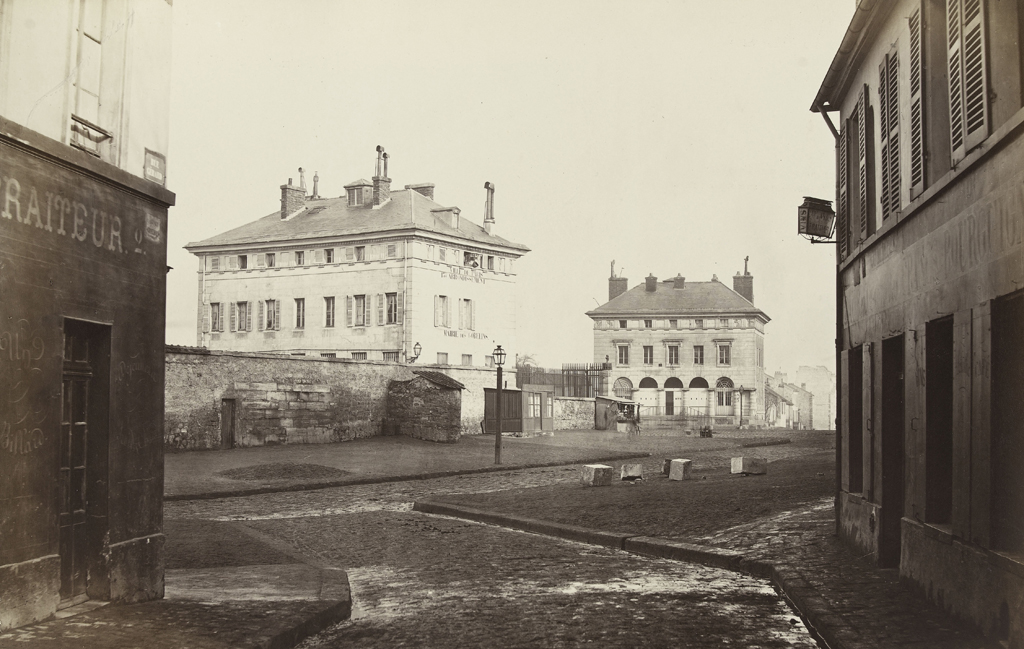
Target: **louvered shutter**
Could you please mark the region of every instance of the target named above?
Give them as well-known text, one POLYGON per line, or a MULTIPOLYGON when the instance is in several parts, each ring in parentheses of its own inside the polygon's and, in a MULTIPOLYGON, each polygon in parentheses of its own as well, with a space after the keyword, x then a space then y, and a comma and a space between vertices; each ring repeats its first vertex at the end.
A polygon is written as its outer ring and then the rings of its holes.
POLYGON ((910 95, 910 169, 909 196, 912 201, 924 191, 924 134, 922 89, 923 85, 922 12, 919 5, 909 19, 910 43, 909 79, 910 95))
POLYGON ((403 324, 404 308, 404 295, 401 291, 396 294, 396 324, 403 324))
POLYGON ((257 300, 258 310, 257 314, 258 316, 257 321, 258 328, 261 332, 264 328, 264 305, 262 300, 257 300))
POLYGON ((464 322, 465 308, 465 300, 459 299, 457 302, 459 306, 458 309, 458 329, 464 329, 468 323, 464 322))
POLYGON ((204 333, 209 333, 211 330, 211 315, 210 310, 211 308, 209 304, 204 304, 203 319, 202 329, 204 333))
POLYGON ((377 294, 377 315, 378 325, 385 325, 385 318, 386 296, 383 294, 377 294))
POLYGON ((324 264, 324 251, 321 249, 316 249, 314 259, 315 259, 315 263, 320 264, 324 264))
POLYGON ((947 0, 947 53, 950 111, 950 119, 952 160, 954 164, 965 156, 963 112, 962 35, 962 23, 961 0, 947 0))
POLYGON ((237 304, 233 302, 230 305, 230 331, 235 332, 237 329, 237 304))
POLYGON ((349 295, 350 296, 346 296, 346 323, 348 327, 352 327, 354 322, 353 313, 354 309, 353 308, 354 301, 353 296, 349 295))
POLYGON ((868 87, 866 83, 861 89, 858 98, 858 142, 859 210, 859 230, 861 239, 866 238, 868 231, 868 223, 871 211, 870 201, 874 197, 869 190, 869 183, 872 179, 872 175, 869 171, 869 162, 870 158, 868 147, 871 140, 869 136, 870 115, 868 113, 868 87))
POLYGON ((470 318, 469 329, 475 331, 476 327, 475 326, 475 307, 476 305, 475 300, 471 300, 469 304, 470 308, 469 310, 470 318))
POLYGON ((888 56, 884 56, 879 68, 879 83, 878 87, 879 107, 879 140, 881 164, 880 172, 881 180, 881 186, 879 194, 882 219, 888 217, 890 210, 889 196, 890 188, 889 132, 889 117, 890 105, 888 99, 888 85, 889 77, 887 69, 888 56))
POLYGON ((443 314, 444 318, 444 327, 450 327, 452 322, 451 312, 452 304, 453 300, 447 298, 444 302, 445 313, 443 314))
POLYGON ((883 61, 879 68, 879 117, 881 157, 881 178, 882 186, 879 195, 883 220, 897 213, 900 208, 901 183, 900 162, 899 109, 899 66, 897 49, 893 48, 883 61))
POLYGON ((434 327, 440 326, 440 296, 436 295, 434 297, 434 327))
POLYGON ((256 256, 256 263, 257 267, 263 267, 265 264, 265 255, 262 253, 258 253, 256 256))
POLYGON ((962 35, 964 132, 965 146, 965 153, 979 144, 987 137, 989 128, 987 102, 988 95, 987 64, 985 53, 986 41, 983 0, 963 0, 962 35))
POLYGON ((252 319, 252 312, 251 303, 246 302, 246 316, 245 331, 252 331, 251 321, 252 319))
POLYGON ((845 259, 849 253, 849 202, 848 191, 849 183, 848 156, 849 118, 841 126, 838 150, 838 167, 839 182, 837 218, 837 239, 840 260, 845 259))
POLYGON ((274 316, 274 330, 280 330, 281 326, 281 315, 280 311, 281 301, 276 299, 274 302, 275 315, 274 316))
POLYGON ((229 269, 234 270, 238 268, 238 258, 239 257, 235 256, 228 257, 229 265, 229 269))

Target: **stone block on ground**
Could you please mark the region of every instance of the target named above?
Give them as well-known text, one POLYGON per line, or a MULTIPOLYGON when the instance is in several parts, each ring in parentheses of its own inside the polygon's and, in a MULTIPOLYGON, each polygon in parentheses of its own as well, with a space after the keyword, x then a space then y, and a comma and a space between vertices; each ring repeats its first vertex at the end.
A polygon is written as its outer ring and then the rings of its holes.
POLYGON ((582 466, 581 481, 584 485, 591 486, 605 486, 611 484, 613 475, 613 467, 599 464, 590 464, 582 466))
POLYGON ((731 474, 750 474, 763 475, 767 473, 767 459, 763 458, 747 457, 733 457, 731 460, 731 474))
POLYGON ((662 470, 662 474, 666 476, 670 475, 670 465, 673 460, 669 458, 663 460, 662 470))
POLYGON ((669 480, 680 481, 685 480, 689 480, 691 477, 692 461, 688 459, 674 459, 670 461, 669 480))
POLYGON ((643 479, 643 466, 639 463, 631 463, 629 464, 622 464, 620 471, 620 476, 621 480, 632 480, 643 479))

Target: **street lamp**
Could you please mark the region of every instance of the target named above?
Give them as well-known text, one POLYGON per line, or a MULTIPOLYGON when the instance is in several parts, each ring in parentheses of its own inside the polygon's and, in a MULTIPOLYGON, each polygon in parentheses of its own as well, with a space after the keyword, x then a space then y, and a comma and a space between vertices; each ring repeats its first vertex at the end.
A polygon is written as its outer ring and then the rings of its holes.
POLYGON ((506 353, 499 344, 496 349, 492 352, 494 362, 497 367, 497 379, 496 402, 495 412, 496 416, 495 462, 495 464, 501 465, 502 417, 502 366, 506 358, 506 353))
POLYGON ((413 348, 414 355, 409 358, 409 363, 414 363, 418 358, 421 354, 422 348, 421 344, 417 342, 413 348))

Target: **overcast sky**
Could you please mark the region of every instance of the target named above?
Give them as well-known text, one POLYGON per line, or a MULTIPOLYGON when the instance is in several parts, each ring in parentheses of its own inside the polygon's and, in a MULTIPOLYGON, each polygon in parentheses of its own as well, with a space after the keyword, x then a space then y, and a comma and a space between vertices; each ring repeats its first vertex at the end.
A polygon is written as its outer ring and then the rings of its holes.
POLYGON ((177 0, 174 4, 174 57, 168 185, 178 196, 170 213, 167 342, 196 345, 197 260, 181 247, 279 210, 280 187, 301 168, 319 173, 321 196, 341 196, 344 183, 373 175, 376 144, 387 148, 392 186, 433 181, 437 202, 461 207, 463 216, 482 223, 485 180, 495 183, 495 233, 533 249, 518 263, 517 346, 546 366, 593 360, 592 322, 584 313, 606 301, 610 261, 636 286, 648 275, 706 281, 715 274, 728 285, 749 254, 756 304, 772 318, 766 329, 766 368, 793 372, 799 365, 834 365, 835 245, 813 245, 796 235, 796 209, 804 195, 834 198, 834 143, 822 117, 808 110, 854 11, 854 0, 740 0, 480 2, 177 0))

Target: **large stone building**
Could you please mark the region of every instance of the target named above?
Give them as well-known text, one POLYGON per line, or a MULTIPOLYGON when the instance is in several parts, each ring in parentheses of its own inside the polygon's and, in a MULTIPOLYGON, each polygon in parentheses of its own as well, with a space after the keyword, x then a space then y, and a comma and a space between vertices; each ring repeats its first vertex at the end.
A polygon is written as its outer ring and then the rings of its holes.
POLYGON ((799 366, 795 374, 795 382, 803 386, 813 394, 813 408, 811 418, 812 428, 816 430, 835 430, 837 413, 836 408, 836 377, 834 372, 827 367, 820 366, 799 366))
POLYGON ((762 425, 764 421, 764 329, 769 317, 753 305, 753 276, 746 271, 734 277, 732 290, 715 278, 708 282, 693 282, 679 276, 658 282, 655 276, 648 276, 644 283, 628 290, 628 279, 615 276, 613 264, 609 285, 609 301, 586 314, 594 320, 594 362, 610 363, 612 391, 615 395, 634 399, 643 405, 642 415, 704 414, 713 416, 718 425, 762 425))
POLYGON ((168 135, 171 5, 166 0, 39 2, 35 0, 1 0, 0 5, 0 463, 0 631, 40 620, 87 599, 129 602, 162 597, 164 589, 162 516, 164 353, 167 212, 175 196, 164 188, 168 135))
POLYGON ((1018 0, 861 0, 811 108, 823 114, 837 139, 837 343, 840 359, 839 489, 835 509, 842 539, 883 565, 898 568, 900 577, 954 616, 973 621, 1005 646, 1024 647, 1024 401, 1024 139, 1023 56, 1024 5, 1018 0))
POLYGON ((434 200, 434 184, 414 184, 393 192, 387 172, 388 157, 379 146, 377 169, 372 181, 358 180, 345 186, 345 194, 331 199, 319 196, 319 177, 314 177, 312 195, 307 195, 304 179, 281 186, 281 209, 245 225, 185 247, 198 257, 198 345, 214 349, 373 360, 487 367, 496 343, 515 353, 515 263, 529 249, 494 234, 493 185, 488 184, 482 225, 465 218, 458 207, 445 207, 434 200))

